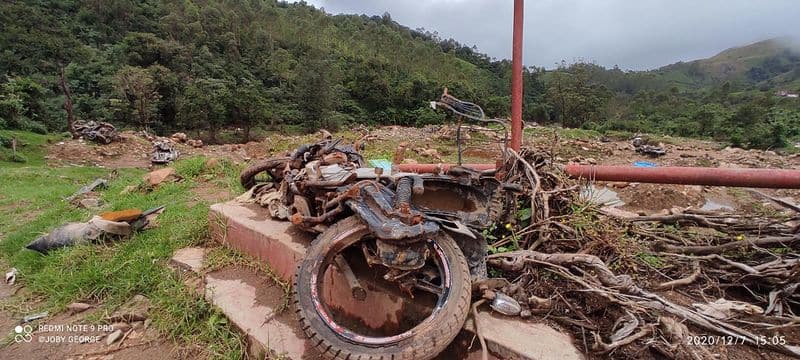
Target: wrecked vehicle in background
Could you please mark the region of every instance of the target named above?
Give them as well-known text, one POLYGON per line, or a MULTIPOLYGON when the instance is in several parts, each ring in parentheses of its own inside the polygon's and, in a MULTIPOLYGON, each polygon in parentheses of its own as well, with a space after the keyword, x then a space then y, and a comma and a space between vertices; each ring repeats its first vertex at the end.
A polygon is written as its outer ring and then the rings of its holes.
POLYGON ((645 155, 652 157, 657 157, 662 156, 666 154, 666 152, 662 146, 651 145, 646 142, 642 137, 636 136, 631 142, 635 149, 635 152, 640 154, 645 155))
MULTIPOLYGON (((306 335, 318 341, 326 356, 346 358, 388 357, 426 359, 434 358, 453 340, 463 326, 469 312, 473 286, 487 279, 486 257, 489 248, 481 232, 495 222, 504 221, 520 187, 505 182, 505 172, 499 170, 479 171, 460 166, 454 166, 433 174, 390 172, 380 168, 364 167, 364 160, 355 145, 343 145, 341 139, 304 145, 288 156, 269 159, 253 165, 242 172, 241 183, 248 191, 240 199, 266 206, 273 218, 288 220, 303 230, 319 234, 306 253, 296 272, 293 290, 298 313, 306 335), (365 281, 378 282, 380 290, 418 309, 397 314, 396 323, 376 327, 366 325, 359 315, 345 313, 336 305, 332 285, 336 278, 348 286, 353 300, 364 302, 369 294, 365 281)), ((460 115, 484 114, 477 106, 454 98, 445 93, 438 104, 460 115)), ((508 313, 520 313, 519 304, 507 297, 497 296, 508 313)))
POLYGON ((175 160, 179 157, 180 154, 169 140, 157 140, 153 142, 153 154, 150 161, 154 164, 165 164, 175 160))
POLYGON ((73 125, 73 133, 87 140, 96 142, 102 144, 110 144, 111 142, 118 141, 121 139, 115 127, 111 124, 106 122, 84 121, 78 120, 73 125))

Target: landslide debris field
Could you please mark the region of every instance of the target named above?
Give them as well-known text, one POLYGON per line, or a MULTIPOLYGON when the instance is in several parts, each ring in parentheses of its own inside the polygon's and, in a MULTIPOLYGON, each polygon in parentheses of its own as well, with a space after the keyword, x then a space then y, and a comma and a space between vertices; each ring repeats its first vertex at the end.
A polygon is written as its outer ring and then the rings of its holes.
MULTIPOLYGON (((772 151, 750 150, 727 147, 714 142, 683 138, 643 136, 653 143, 660 143, 667 152, 664 156, 653 158, 635 153, 630 135, 621 134, 615 137, 604 136, 595 132, 569 129, 530 128, 525 131, 525 144, 553 154, 553 162, 561 165, 571 162, 586 164, 621 165, 633 166, 636 161, 646 161, 662 166, 694 166, 701 167, 794 169, 800 167, 800 153, 780 155, 772 151)), ((747 212, 765 210, 770 202, 743 189, 732 188, 612 182, 608 183, 596 182, 591 190, 585 191, 586 195, 615 207, 639 213, 656 213, 668 211, 674 207, 692 207, 705 210, 739 210, 747 212)), ((335 135, 351 142, 365 139, 365 158, 370 159, 382 158, 392 160, 398 147, 405 147, 404 163, 452 163, 456 161, 455 134, 454 128, 443 126, 429 126, 424 128, 388 127, 372 129, 361 128, 335 135)), ((107 145, 98 145, 77 140, 64 140, 49 145, 46 160, 49 165, 60 166, 74 165, 113 168, 149 168, 152 151, 151 141, 134 132, 124 132, 123 136, 125 140, 107 145)), ((269 135, 264 140, 241 144, 209 145, 199 148, 179 143, 174 144, 184 157, 199 155, 229 160, 237 165, 291 151, 300 144, 312 142, 319 138, 318 134, 295 136, 269 135)), ((482 131, 466 132, 467 145, 464 150, 464 163, 493 163, 500 151, 493 134, 482 131)), ((800 203, 800 190, 760 190, 764 193, 800 203)))
MULTIPOLYGON (((635 152, 629 135, 603 136, 593 132, 546 128, 525 129, 525 147, 517 166, 530 165, 541 186, 531 188, 533 203, 521 204, 512 218, 484 232, 490 244, 490 274, 509 280, 501 290, 523 303, 523 318, 548 324, 571 335, 576 346, 590 358, 775 359, 798 357, 800 332, 798 280, 800 276, 800 213, 791 208, 800 202, 799 190, 752 189, 629 183, 580 183, 564 178, 557 167, 569 162, 631 166, 636 162, 649 162, 651 166, 679 166, 799 168, 800 155, 730 148, 709 141, 643 136, 652 144, 660 144, 667 153, 655 159, 635 152)), ((15 197, 13 184, 1 188, 0 211, 15 221, 0 221, 0 237, 12 239, 1 244, 4 263, 21 268, 18 282, 24 290, 3 300, 4 322, 43 308, 59 314, 72 302, 85 301, 110 315, 138 293, 149 297, 154 331, 169 335, 173 342, 152 341, 175 354, 223 358, 243 351, 243 340, 206 304, 189 291, 175 289, 184 284, 157 273, 170 271, 163 264, 176 247, 206 243, 204 204, 232 198, 243 190, 235 184, 238 171, 251 161, 277 155, 318 139, 320 134, 300 136, 272 135, 260 142, 196 147, 176 143, 182 157, 174 164, 184 181, 148 190, 138 188, 122 193, 150 168, 151 141, 137 133, 123 132, 121 142, 99 145, 78 140, 52 138, 42 145, 22 143, 21 152, 37 152, 36 147, 44 147, 41 166, 10 168, 6 181, 22 183, 38 172, 67 185, 57 190, 68 195, 95 176, 119 175, 101 196, 114 209, 169 203, 158 228, 149 233, 138 234, 122 243, 93 248, 87 245, 58 251, 51 265, 21 249, 33 233, 46 231, 66 218, 54 215, 39 192, 53 189, 23 187, 31 199, 15 197), (69 259, 73 256, 94 261, 96 266, 115 273, 101 275, 69 259), (136 285, 132 277, 153 276, 167 284, 136 285), (77 280, 53 266, 76 266, 77 280), (183 212, 182 216, 170 216, 170 206, 183 212), (130 268, 130 272, 119 281, 116 274, 130 268), (147 253, 145 264, 132 259, 147 253), (66 284, 53 285, 58 273, 66 284), (180 327, 174 331, 168 324, 178 321, 180 327)), ((333 134, 350 142, 363 141, 365 158, 424 163, 454 162, 457 155, 453 127, 431 126, 423 128, 382 127, 374 129, 361 128, 333 134)), ((493 163, 499 152, 495 132, 467 131, 464 163, 493 163)), ((105 355, 105 345, 99 344, 86 353, 105 355)), ((81 210, 66 216, 73 220, 89 213, 81 210)), ((57 210, 73 209, 72 205, 58 203, 57 210)), ((19 352, 19 345, 9 344, 8 348, 19 352)))

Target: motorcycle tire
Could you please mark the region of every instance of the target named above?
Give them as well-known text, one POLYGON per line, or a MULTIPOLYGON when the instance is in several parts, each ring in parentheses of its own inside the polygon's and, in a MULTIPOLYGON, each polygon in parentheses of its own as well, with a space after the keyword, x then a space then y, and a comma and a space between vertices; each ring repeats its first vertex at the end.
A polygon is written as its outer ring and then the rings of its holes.
POLYGON ((323 356, 328 359, 396 360, 401 359, 425 360, 435 357, 445 349, 460 331, 469 313, 471 296, 471 279, 466 259, 453 238, 443 232, 438 233, 430 243, 439 265, 446 279, 449 275, 449 280, 441 280, 443 294, 432 313, 413 327, 401 334, 384 337, 367 337, 334 323, 333 318, 320 303, 321 291, 318 287, 327 267, 326 260, 336 255, 346 247, 359 242, 370 234, 368 227, 357 216, 351 216, 334 224, 318 236, 309 248, 297 269, 293 286, 294 303, 302 329, 323 356))
POLYGON ((240 183, 245 189, 249 189, 256 185, 256 176, 263 172, 268 172, 276 183, 280 181, 282 177, 282 171, 289 159, 284 157, 280 158, 272 158, 258 162, 244 169, 240 175, 240 183))

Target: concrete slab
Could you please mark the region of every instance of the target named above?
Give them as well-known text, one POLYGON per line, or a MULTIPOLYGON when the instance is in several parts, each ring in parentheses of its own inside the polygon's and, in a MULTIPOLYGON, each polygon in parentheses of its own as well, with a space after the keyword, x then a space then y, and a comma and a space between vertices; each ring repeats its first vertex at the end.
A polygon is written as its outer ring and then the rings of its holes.
POLYGON ((197 273, 198 273, 202 270, 207 249, 198 247, 190 247, 177 250, 171 259, 171 264, 183 269, 197 273))
POLYGON ((268 262, 273 271, 287 281, 291 281, 298 262, 302 259, 306 248, 314 236, 294 228, 290 222, 272 220, 264 208, 253 204, 241 204, 234 202, 228 202, 211 205, 209 216, 209 223, 212 237, 222 244, 264 261, 268 262))
MULTIPOLYGON (((288 222, 272 220, 262 207, 229 202, 212 205, 209 217, 212 237, 220 243, 267 262, 274 271, 286 280, 291 281, 298 261, 302 259, 311 238, 308 234, 296 229, 288 222)), ((285 355, 293 359, 300 359, 313 353, 306 344, 296 343, 296 336, 305 339, 302 332, 296 332, 297 321, 292 319, 271 327, 275 308, 268 306, 269 302, 258 298, 259 287, 269 285, 241 279, 222 278, 218 275, 208 274, 206 287, 211 301, 223 308, 223 312, 256 342, 276 351, 286 351, 285 355), (229 315, 223 306, 235 309, 238 314, 229 315), (262 317, 253 314, 267 314, 262 317)), ((480 326, 491 351, 500 358, 545 360, 558 359, 583 359, 583 355, 576 349, 569 336, 545 324, 497 315, 485 310, 479 313, 480 326)), ((342 292, 334 288, 326 297, 337 300, 335 306, 346 310, 357 311, 367 308, 392 309, 404 307, 395 299, 376 288, 366 297, 375 303, 368 305, 353 300, 348 291, 342 292)), ((440 359, 460 359, 473 358, 480 353, 479 345, 465 353, 462 345, 454 345, 462 349, 449 349, 440 359)), ((325 281, 332 284, 344 282, 339 275, 335 274, 325 281)), ((464 330, 474 332, 472 323, 468 320, 464 330)), ((376 311, 375 315, 386 314, 386 311, 376 311)), ((385 316, 374 321, 386 321, 385 316)))
POLYGON ((315 359, 321 358, 307 339, 293 316, 293 312, 280 308, 286 304, 283 291, 272 282, 254 273, 250 270, 241 268, 228 268, 206 275, 206 299, 220 308, 227 317, 249 338, 250 354, 265 353, 269 348, 270 358, 315 359))
MULTIPOLYGON (((478 322, 489 349, 493 353, 504 359, 545 360, 581 360, 585 357, 574 346, 571 337, 546 324, 506 317, 488 310, 478 310, 478 322)), ((465 324, 465 331, 474 332, 474 324, 471 317, 465 324)))

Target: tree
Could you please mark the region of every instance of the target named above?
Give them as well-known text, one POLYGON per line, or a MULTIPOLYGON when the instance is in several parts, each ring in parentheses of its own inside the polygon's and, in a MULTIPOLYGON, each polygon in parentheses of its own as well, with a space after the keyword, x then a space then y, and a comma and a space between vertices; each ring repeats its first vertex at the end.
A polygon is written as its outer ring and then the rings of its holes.
POLYGON ((251 79, 244 79, 233 91, 231 105, 234 122, 243 128, 243 141, 248 142, 251 138, 251 131, 254 126, 266 123, 267 120, 273 118, 276 104, 273 98, 269 96, 262 84, 257 83, 251 79))
POLYGON ((604 112, 607 102, 611 95, 606 87, 592 83, 589 79, 589 70, 590 64, 576 63, 567 68, 563 62, 561 67, 552 74, 548 85, 546 98, 553 105, 556 112, 556 117, 564 126, 573 127, 580 127, 587 123, 599 120, 605 116, 604 112))
POLYGON ((323 126, 323 122, 334 108, 334 104, 332 84, 332 69, 328 60, 324 59, 318 51, 310 50, 300 67, 302 70, 298 77, 298 83, 296 89, 296 101, 304 117, 302 121, 305 130, 310 132, 318 129, 323 126))
POLYGON ((28 77, 16 77, 10 79, 0 87, 0 118, 6 127, 38 132, 42 133, 47 131, 46 127, 41 121, 45 111, 43 101, 46 90, 39 83, 28 77))
POLYGON ((201 78, 190 82, 179 100, 178 111, 180 115, 180 121, 184 128, 204 129, 207 130, 208 137, 211 143, 216 143, 218 130, 225 124, 228 119, 229 109, 232 98, 231 87, 229 82, 225 80, 213 78, 201 78))
POLYGON ((157 90, 157 84, 153 77, 152 73, 161 67, 157 65, 147 69, 133 66, 126 66, 120 69, 114 76, 114 88, 119 97, 115 102, 123 114, 123 118, 128 119, 132 118, 140 126, 145 129, 149 129, 150 124, 158 119, 158 115, 157 111, 161 97, 157 90))

